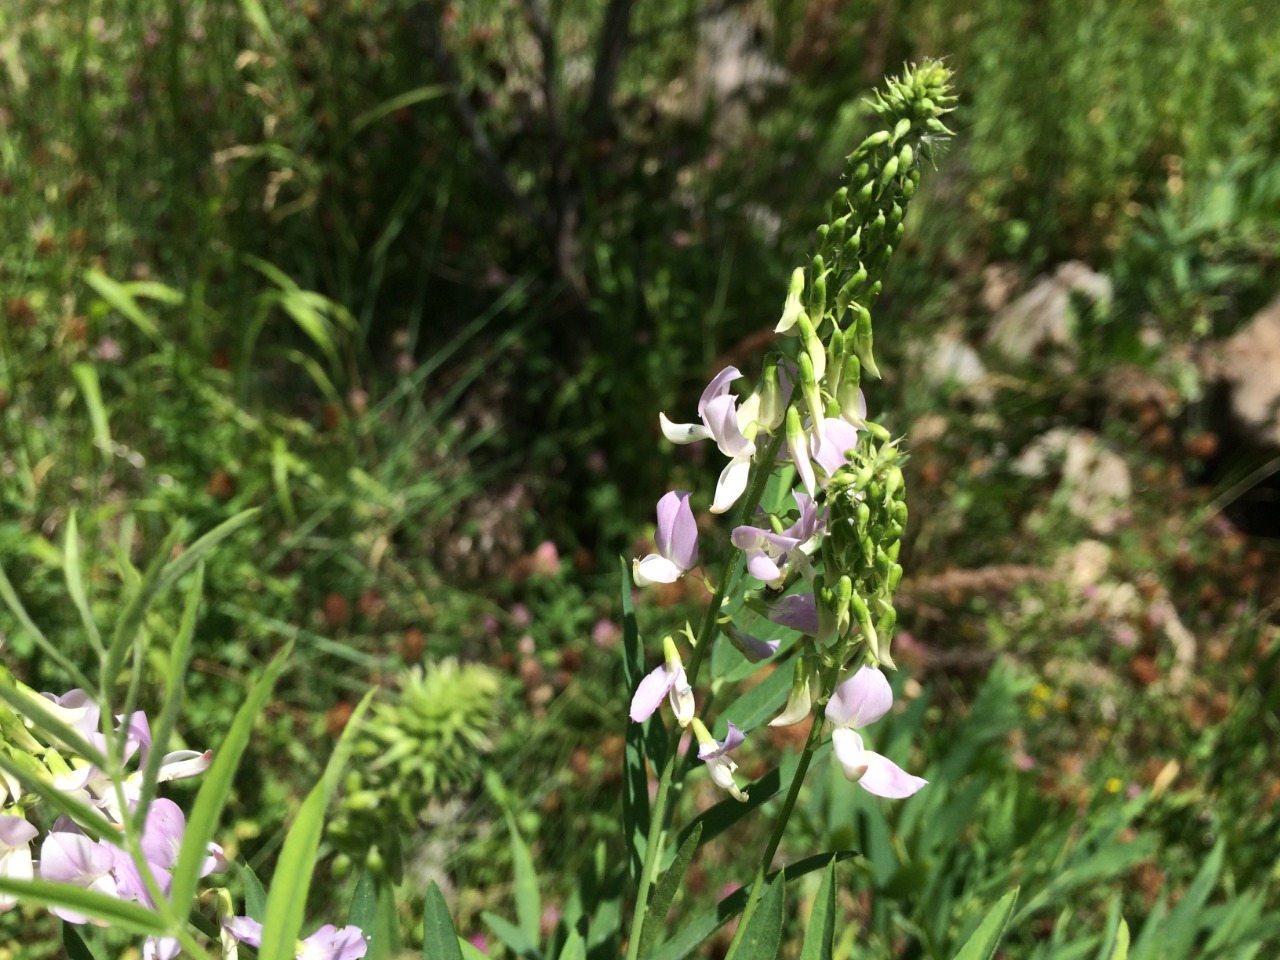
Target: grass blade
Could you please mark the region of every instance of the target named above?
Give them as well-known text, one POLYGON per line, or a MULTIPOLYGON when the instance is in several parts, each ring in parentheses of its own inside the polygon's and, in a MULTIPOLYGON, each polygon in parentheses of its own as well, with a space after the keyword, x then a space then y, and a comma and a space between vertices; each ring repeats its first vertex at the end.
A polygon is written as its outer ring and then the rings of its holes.
POLYGON ((316 855, 322 834, 327 806, 338 785, 353 746, 355 734, 376 690, 370 690, 354 711, 326 766, 321 778, 305 799, 284 842, 267 900, 259 960, 293 960, 303 922, 307 896, 315 870, 316 855))
POLYGON ((277 653, 253 687, 237 713, 220 747, 216 750, 213 763, 203 776, 203 783, 191 811, 174 873, 171 891, 171 901, 180 904, 190 903, 199 880, 199 872, 231 790, 234 773, 247 746, 255 723, 264 709, 276 682, 286 665, 293 646, 290 641, 277 653))
POLYGON ((0 566, 0 597, 23 628, 28 632, 44 654, 48 656, 70 675, 74 684, 81 689, 90 690, 92 686, 87 678, 80 670, 56 645, 52 644, 40 629, 36 626, 18 597, 2 566, 0 566))
POLYGON ((986 916, 962 948, 955 956, 955 960, 991 960, 995 953, 1012 917, 1020 889, 1015 887, 990 909, 986 916))
POLYGON ((80 546, 75 510, 68 514, 63 555, 63 571, 69 594, 79 614, 87 636, 99 657, 105 652, 99 631, 88 602, 81 561, 80 546))

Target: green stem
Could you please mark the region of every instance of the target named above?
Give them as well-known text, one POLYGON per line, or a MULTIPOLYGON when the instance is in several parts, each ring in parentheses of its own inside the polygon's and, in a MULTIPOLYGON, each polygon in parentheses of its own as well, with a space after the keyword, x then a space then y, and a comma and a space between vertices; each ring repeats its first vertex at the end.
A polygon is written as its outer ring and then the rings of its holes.
MULTIPOLYGON (((627 960, 637 960, 641 934, 648 909, 648 897, 660 860, 660 840, 666 828, 668 802, 675 779, 677 788, 690 765, 689 761, 679 763, 679 775, 675 777, 682 728, 676 725, 669 734, 666 758, 653 806, 627 950, 627 960)), ((704 615, 696 637, 694 651, 686 671, 688 683, 693 687, 699 671, 714 640, 715 625, 741 561, 741 551, 733 548, 725 562, 713 597, 704 615)), ((743 505, 742 523, 749 522, 761 500, 783 439, 783 434, 779 431, 772 438, 754 469, 743 505)))
POLYGON ((773 832, 761 858, 748 901, 726 956, 726 960, 732 960, 738 947, 741 938, 757 906, 764 889, 767 873, 783 837, 787 823, 796 803, 811 761, 821 736, 822 718, 814 715, 809 734, 786 797, 776 819, 773 832))

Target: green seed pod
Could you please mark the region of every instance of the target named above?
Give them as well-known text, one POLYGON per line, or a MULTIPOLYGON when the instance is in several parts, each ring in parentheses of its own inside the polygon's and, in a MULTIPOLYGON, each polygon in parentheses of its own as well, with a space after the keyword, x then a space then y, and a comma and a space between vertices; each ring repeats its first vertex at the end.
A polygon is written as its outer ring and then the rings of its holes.
POLYGON ((860 144, 855 153, 873 148, 889 142, 891 138, 891 134, 887 131, 881 130, 870 135, 860 144))

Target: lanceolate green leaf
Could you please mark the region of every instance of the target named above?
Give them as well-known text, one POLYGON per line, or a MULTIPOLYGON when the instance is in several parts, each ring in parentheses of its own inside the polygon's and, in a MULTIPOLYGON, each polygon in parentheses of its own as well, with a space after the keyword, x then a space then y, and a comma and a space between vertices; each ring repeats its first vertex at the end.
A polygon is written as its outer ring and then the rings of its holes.
POLYGON ((1127 960, 1129 948, 1130 938, 1127 922, 1122 918, 1120 922, 1112 948, 1107 960, 1127 960))
MULTIPOLYGON (((650 956, 647 960, 680 960, 694 953, 704 941, 723 925, 742 911, 748 902, 752 888, 748 886, 740 889, 722 900, 714 907, 696 916, 650 956)), ((826 866, 833 861, 840 862, 856 855, 853 851, 825 852, 796 862, 785 867, 786 880, 791 881, 826 866)), ((778 876, 779 871, 766 877, 766 882, 778 876)))
POLYGON ((966 943, 956 955, 954 960, 991 960, 1003 936, 1013 914, 1020 889, 1016 887, 994 905, 966 943))
POLYGON ((423 952, 424 960, 462 960, 463 955, 452 919, 442 893, 434 880, 428 890, 424 906, 423 929, 423 952))
POLYGON ((833 857, 824 873, 822 882, 814 902, 802 946, 799 960, 831 960, 834 932, 835 908, 835 865, 837 860, 833 857))
POLYGON ((672 863, 663 874, 655 889, 642 929, 639 956, 646 956, 664 926, 667 913, 701 840, 702 824, 698 821, 683 840, 672 863))
POLYGON ((766 883, 766 888, 754 910, 747 918, 735 950, 730 951, 730 960, 775 960, 781 941, 784 918, 784 902, 785 870, 766 883))
POLYGON ((293 960, 297 941, 303 924, 307 895, 315 870, 315 859, 323 830, 325 813, 330 800, 337 787, 354 743, 354 736, 375 692, 371 690, 357 706, 334 750, 319 781, 304 800, 285 839, 268 895, 259 956, 260 960, 293 960))
POLYGON ((163 593, 172 587, 178 580, 189 572, 221 542, 255 519, 260 514, 260 508, 251 508, 233 516, 217 526, 188 546, 183 552, 164 567, 159 577, 159 591, 163 593))
POLYGON ((158 914, 135 903, 125 901, 71 884, 57 883, 37 879, 27 880, 15 880, 0 876, 0 894, 13 896, 26 903, 49 907, 61 907, 102 921, 108 925, 131 933, 145 935, 163 935, 167 930, 164 919, 158 914))
POLYGON ((61 930, 63 944, 68 960, 98 960, 77 931, 76 926, 63 921, 61 930))
POLYGON ((265 707, 277 680, 287 664, 292 648, 291 641, 281 649, 268 665, 249 693, 236 715, 220 747, 216 749, 212 765, 202 776, 202 785, 191 811, 176 866, 171 891, 171 898, 173 903, 188 903, 194 895, 201 867, 207 854, 208 845, 219 825, 222 811, 230 794, 235 771, 252 735, 254 725, 265 707))
POLYGON ((40 649, 69 674, 75 685, 83 689, 92 689, 92 685, 76 664, 61 650, 48 639, 32 620, 19 598, 7 576, 2 565, 0 565, 0 597, 21 625, 31 636, 40 649))

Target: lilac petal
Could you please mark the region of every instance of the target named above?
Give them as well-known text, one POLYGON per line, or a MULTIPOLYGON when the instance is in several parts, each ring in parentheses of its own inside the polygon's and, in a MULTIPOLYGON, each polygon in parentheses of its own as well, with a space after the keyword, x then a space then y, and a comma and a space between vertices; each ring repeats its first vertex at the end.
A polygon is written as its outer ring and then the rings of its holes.
POLYGON ((669 673, 664 663, 643 678, 634 694, 630 709, 630 719, 634 722, 644 722, 655 712, 674 685, 677 678, 674 673, 669 673))
POLYGON ((846 453, 858 445, 858 429, 840 418, 828 418, 823 421, 824 437, 820 442, 816 440, 813 445, 813 457, 822 467, 829 477, 838 470, 849 462, 846 453))
POLYGON ((678 490, 666 493, 657 504, 657 530, 655 541, 659 554, 672 562, 684 572, 690 569, 697 563, 698 545, 698 534, 696 522, 690 506, 690 492, 678 490))
POLYGON ((687 444, 710 438, 711 433, 704 424, 679 424, 671 422, 664 414, 660 413, 660 428, 665 438, 670 442, 678 444, 687 444))
POLYGON ((789 433, 787 439, 787 446, 790 457, 805 488, 811 497, 815 491, 816 481, 810 459, 808 447, 810 442, 804 433, 794 436, 789 433))
POLYGON ((817 534, 821 519, 821 511, 817 503, 808 495, 796 489, 793 494, 797 504, 799 515, 795 523, 784 530, 783 534, 795 539, 798 544, 803 544, 817 534))
POLYGON ((748 573, 753 577, 765 583, 773 583, 782 578, 782 572, 776 562, 765 553, 759 550, 748 551, 747 566, 748 573))
POLYGON ((709 744, 704 746, 700 745, 698 755, 700 759, 707 760, 715 759, 724 756, 745 742, 745 736, 735 724, 729 721, 726 739, 722 742, 717 742, 714 746, 709 744))
POLYGON ((636 586, 640 587, 647 586, 653 583, 675 583, 685 572, 669 559, 653 554, 649 554, 643 558, 633 561, 633 576, 636 586))
POLYGON ((167 753, 162 760, 157 777, 157 782, 190 778, 206 771, 212 765, 213 751, 205 751, 181 750, 167 753))
POLYGON ((737 628, 730 625, 727 629, 727 635, 735 647, 751 662, 757 663, 772 657, 777 651, 781 640, 764 641, 745 633, 737 628))
POLYGON ((893 705, 893 694, 889 682, 878 669, 864 665, 850 678, 837 686, 826 706, 826 718, 835 724, 856 729, 861 728, 883 717, 893 705))
POLYGON ((143 960, 172 960, 179 955, 181 947, 179 941, 172 937, 159 937, 149 936, 144 943, 143 952, 143 960))
POLYGON ((146 822, 142 831, 141 846, 143 854, 154 872, 171 870, 176 862, 186 826, 184 814, 177 804, 165 798, 154 799, 147 811, 146 822))
POLYGON ((697 409, 700 417, 705 421, 707 420, 706 409, 711 400, 726 395, 729 389, 729 384, 743 375, 736 367, 729 366, 717 374, 706 387, 699 400, 697 409))
POLYGON ((814 595, 810 593, 788 595, 775 602, 769 609, 768 618, 772 621, 810 635, 817 635, 819 624, 814 595))
POLYGON ((23 817, 14 815, 0 816, 0 846, 14 848, 26 846, 38 834, 38 830, 23 817))
POLYGON ((733 460, 722 471, 718 481, 713 503, 710 509, 711 513, 720 514, 730 509, 746 489, 749 478, 751 464, 749 459, 733 460))
POLYGON ((365 956, 367 951, 367 942, 360 927, 352 925, 339 929, 330 924, 322 927, 303 941, 303 947, 297 954, 298 960, 356 960, 365 956))
POLYGON ((744 436, 738 422, 736 397, 727 395, 713 399, 708 405, 706 412, 706 425, 722 454, 731 458, 754 455, 754 444, 744 436))
POLYGON ((223 928, 238 941, 245 943, 255 948, 261 947, 262 924, 248 917, 233 916, 223 919, 223 928))
POLYGON ((873 752, 865 751, 864 756, 866 771, 858 783, 869 792, 880 797, 892 799, 900 799, 908 797, 919 791, 928 781, 907 773, 887 758, 873 752))
POLYGON ((58 831, 49 833, 41 844, 40 869, 41 879, 86 886, 112 869, 115 859, 112 847, 83 835, 58 831))

